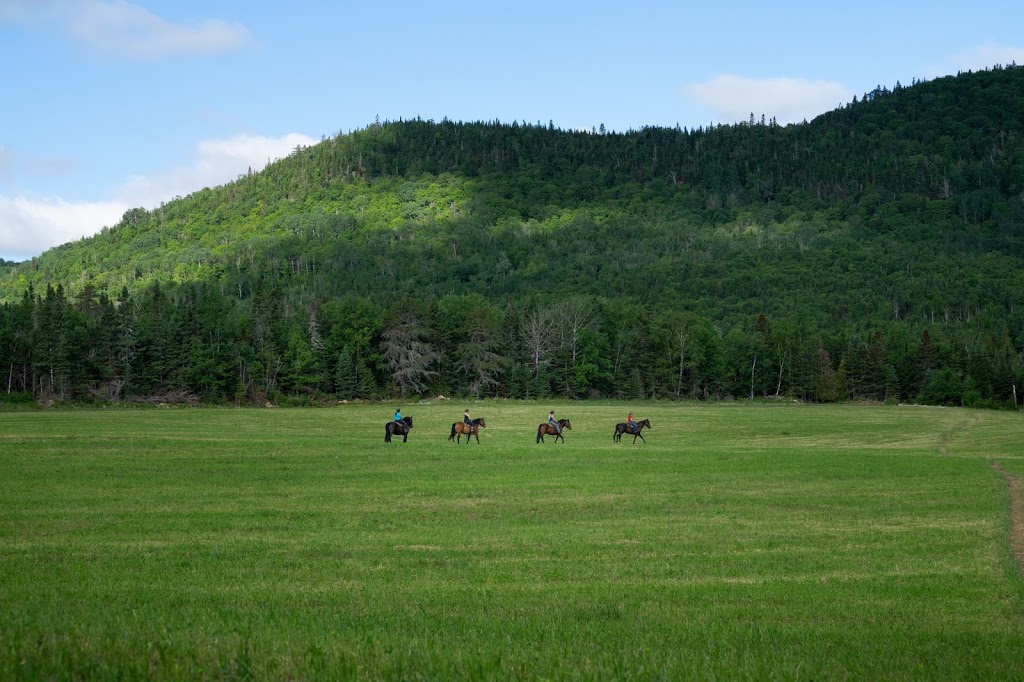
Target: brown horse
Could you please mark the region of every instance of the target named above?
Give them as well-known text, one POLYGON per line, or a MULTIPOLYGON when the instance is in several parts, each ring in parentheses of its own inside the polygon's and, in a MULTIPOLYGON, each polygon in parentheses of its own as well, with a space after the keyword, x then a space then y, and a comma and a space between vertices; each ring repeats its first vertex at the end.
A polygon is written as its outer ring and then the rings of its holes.
POLYGON ((613 437, 613 442, 620 442, 623 434, 634 435, 633 444, 638 436, 645 444, 646 441, 641 434, 642 428, 652 428, 649 419, 645 419, 635 423, 635 432, 631 430, 629 424, 624 422, 616 425, 613 437))
POLYGON ((548 423, 539 424, 536 443, 540 443, 544 442, 544 435, 556 435, 555 442, 560 438, 564 441, 563 433, 566 429, 571 430, 572 426, 569 419, 560 419, 558 422, 560 431, 548 423))
POLYGON ((451 434, 448 440, 460 443, 462 434, 467 434, 467 445, 471 437, 475 437, 479 445, 479 428, 487 428, 483 418, 472 419, 472 427, 464 422, 457 422, 452 424, 451 434))

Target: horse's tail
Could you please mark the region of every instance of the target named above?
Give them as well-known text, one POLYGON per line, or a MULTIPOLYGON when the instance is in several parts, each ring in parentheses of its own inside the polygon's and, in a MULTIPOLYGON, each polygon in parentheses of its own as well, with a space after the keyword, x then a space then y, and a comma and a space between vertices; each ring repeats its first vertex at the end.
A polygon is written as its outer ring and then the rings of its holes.
POLYGON ((390 424, 389 424, 385 426, 385 443, 390 442, 391 432, 390 428, 390 424))
POLYGON ((541 425, 539 425, 537 434, 536 443, 540 443, 542 439, 543 434, 544 426, 542 423, 541 425))
POLYGON ((449 438, 450 441, 455 439, 456 435, 456 428, 457 424, 453 422, 451 429, 451 434, 449 438))

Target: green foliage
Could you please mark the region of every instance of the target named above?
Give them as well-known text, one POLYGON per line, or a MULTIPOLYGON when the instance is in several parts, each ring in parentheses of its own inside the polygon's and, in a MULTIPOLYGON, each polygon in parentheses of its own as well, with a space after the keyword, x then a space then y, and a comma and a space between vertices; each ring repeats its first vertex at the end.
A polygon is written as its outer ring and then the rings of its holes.
MULTIPOLYGON (((954 370, 947 368, 937 370, 931 374, 923 390, 923 399, 930 404, 941 405, 960 405, 964 395, 964 385, 954 370)), ((977 396, 977 389, 972 387, 972 393, 977 396)))
POLYGON ((970 384, 970 399, 1004 407, 1014 404, 1024 346, 1024 95, 1024 67, 1007 67, 872 92, 807 124, 781 127, 769 122, 690 129, 653 128, 600 135, 519 123, 399 120, 326 140, 223 187, 204 190, 149 211, 137 207, 95 237, 60 246, 31 261, 0 269, 0 360, 8 371, 7 391, 29 391, 40 400, 145 399, 258 402, 283 396, 314 398, 341 392, 359 397, 435 391, 476 396, 793 397, 814 400, 911 400, 935 394, 924 390, 934 370, 948 368, 970 384), (426 334, 398 343, 395 337, 412 308, 426 334), (357 381, 337 376, 339 356, 347 346, 357 381))
POLYGON ((358 382, 358 375, 355 362, 348 346, 345 346, 339 354, 337 360, 334 378, 334 389, 337 396, 341 399, 350 400, 356 397, 358 382))

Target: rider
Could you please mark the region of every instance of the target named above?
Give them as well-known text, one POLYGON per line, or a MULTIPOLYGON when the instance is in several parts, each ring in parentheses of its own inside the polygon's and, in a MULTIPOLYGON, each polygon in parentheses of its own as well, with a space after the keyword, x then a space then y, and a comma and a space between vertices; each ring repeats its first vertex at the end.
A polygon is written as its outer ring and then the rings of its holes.
POLYGON ((467 425, 470 429, 471 433, 473 428, 473 423, 470 417, 470 412, 468 408, 464 412, 463 419, 463 423, 467 425))
POLYGON ((561 427, 554 417, 554 412, 552 409, 549 413, 548 425, 549 424, 555 429, 556 433, 560 435, 561 431, 561 427))
POLYGON ((402 420, 401 412, 400 407, 395 409, 397 410, 396 411, 394 417, 394 421, 397 422, 403 421, 402 420))
POLYGON ((634 419, 632 411, 627 415, 627 422, 630 433, 636 433, 637 425, 634 419))

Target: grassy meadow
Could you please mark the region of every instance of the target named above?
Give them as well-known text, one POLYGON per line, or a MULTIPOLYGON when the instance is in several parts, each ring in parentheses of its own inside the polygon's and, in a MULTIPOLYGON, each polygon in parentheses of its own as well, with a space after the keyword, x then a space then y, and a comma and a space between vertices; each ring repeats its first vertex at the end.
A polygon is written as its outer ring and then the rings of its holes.
POLYGON ((1024 481, 1024 418, 1021 414, 921 407, 730 404, 484 402, 467 405, 488 423, 479 444, 453 445, 446 440, 465 403, 402 404, 415 423, 408 442, 382 442, 394 405, 349 405, 320 409, 128 409, 0 412, 0 679, 559 678, 1024 679, 1024 580, 1011 554, 1009 489, 993 460, 1024 481), (613 426, 630 410, 653 423, 646 444, 612 443, 613 426), (573 422, 563 444, 533 442, 550 406, 573 422))

